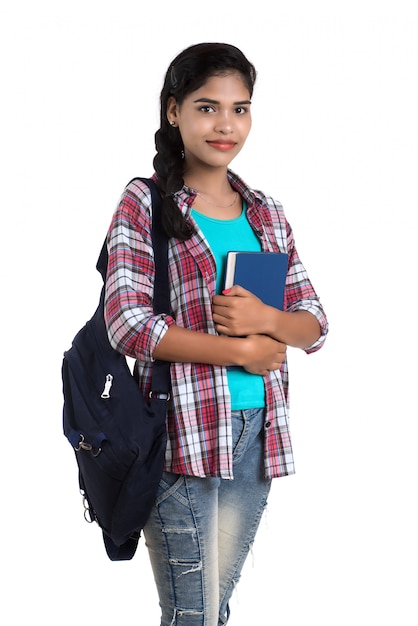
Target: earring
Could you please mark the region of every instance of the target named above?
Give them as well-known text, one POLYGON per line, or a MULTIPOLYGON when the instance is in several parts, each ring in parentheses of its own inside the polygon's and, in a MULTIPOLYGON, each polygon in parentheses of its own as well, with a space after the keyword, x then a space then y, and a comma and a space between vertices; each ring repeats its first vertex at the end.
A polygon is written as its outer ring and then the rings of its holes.
POLYGON ((175 122, 176 121, 172 120, 170 121, 170 125, 174 127, 175 126, 175 122))

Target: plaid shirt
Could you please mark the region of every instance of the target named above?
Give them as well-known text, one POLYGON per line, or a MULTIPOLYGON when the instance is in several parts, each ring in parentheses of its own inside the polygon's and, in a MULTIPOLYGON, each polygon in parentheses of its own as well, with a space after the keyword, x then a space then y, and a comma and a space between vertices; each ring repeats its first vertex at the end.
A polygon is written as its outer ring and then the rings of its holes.
MULTIPOLYGON (((154 269, 150 223, 152 216, 151 197, 148 187, 140 181, 133 181, 126 188, 115 211, 108 234, 109 262, 106 287, 105 319, 113 348, 138 360, 140 382, 145 395, 150 389, 153 351, 171 324, 175 324, 199 332, 217 334, 212 316, 212 298, 215 292, 215 260, 205 239, 190 214, 196 192, 186 186, 176 194, 175 199, 184 216, 197 230, 188 241, 169 240, 169 266, 171 314, 154 316, 152 308, 154 269)), ((176 363, 171 364, 172 394, 167 421, 168 442, 166 456, 166 471, 200 477, 217 476, 227 479, 233 479, 230 395, 225 367, 196 363, 176 363)), ((288 311, 307 310, 316 317, 321 327, 321 336, 306 352, 314 352, 322 346, 327 332, 327 319, 318 298, 298 257, 291 229, 285 217, 281 204, 259 192, 249 189, 231 170, 228 174, 231 184, 248 204, 247 216, 265 251, 284 252, 290 254, 284 308, 288 311)), ((266 405, 264 458, 265 476, 271 478, 295 473, 288 423, 288 379, 287 362, 279 370, 270 372, 265 378, 266 405)))

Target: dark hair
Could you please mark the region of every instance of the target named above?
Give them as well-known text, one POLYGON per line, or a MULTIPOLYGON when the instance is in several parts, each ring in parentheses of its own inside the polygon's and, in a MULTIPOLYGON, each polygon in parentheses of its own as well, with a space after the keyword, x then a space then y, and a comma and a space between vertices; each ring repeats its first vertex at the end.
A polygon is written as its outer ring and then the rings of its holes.
POLYGON ((239 72, 251 96, 256 78, 256 70, 239 49, 232 45, 220 43, 201 43, 189 47, 180 53, 169 66, 160 96, 160 127, 155 134, 155 144, 157 152, 152 163, 158 176, 158 184, 164 196, 162 215, 163 224, 168 236, 185 240, 189 238, 192 233, 172 196, 183 187, 184 162, 182 154, 183 148, 183 142, 178 128, 171 126, 167 118, 167 106, 170 96, 174 97, 177 103, 181 104, 188 95, 202 86, 212 76, 227 74, 231 72, 239 72))

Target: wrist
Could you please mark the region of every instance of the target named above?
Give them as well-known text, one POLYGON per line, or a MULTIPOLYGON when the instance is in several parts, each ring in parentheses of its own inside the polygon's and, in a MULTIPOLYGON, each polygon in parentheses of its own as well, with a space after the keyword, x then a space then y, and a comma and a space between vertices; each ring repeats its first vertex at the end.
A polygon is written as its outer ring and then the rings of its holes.
POLYGON ((243 366, 246 364, 248 356, 248 345, 249 343, 247 337, 228 337, 228 353, 229 353, 231 362, 230 365, 235 366, 243 366))
POLYGON ((266 313, 263 318, 264 322, 264 326, 263 333, 273 338, 278 339, 278 334, 281 327, 282 326, 281 319, 283 315, 283 311, 271 306, 266 306, 266 313))

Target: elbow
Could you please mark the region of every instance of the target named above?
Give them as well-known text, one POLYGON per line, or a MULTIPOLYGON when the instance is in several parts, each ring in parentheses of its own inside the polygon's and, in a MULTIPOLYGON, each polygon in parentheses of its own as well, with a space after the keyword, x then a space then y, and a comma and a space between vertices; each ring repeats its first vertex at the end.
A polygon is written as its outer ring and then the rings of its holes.
POLYGON ((323 347, 328 333, 328 323, 325 317, 322 322, 316 318, 317 326, 319 330, 316 334, 316 339, 312 341, 309 345, 304 348, 304 351, 309 354, 316 352, 323 347))

